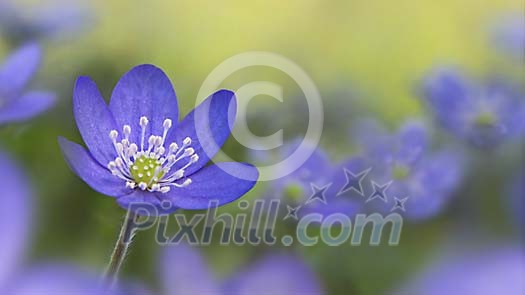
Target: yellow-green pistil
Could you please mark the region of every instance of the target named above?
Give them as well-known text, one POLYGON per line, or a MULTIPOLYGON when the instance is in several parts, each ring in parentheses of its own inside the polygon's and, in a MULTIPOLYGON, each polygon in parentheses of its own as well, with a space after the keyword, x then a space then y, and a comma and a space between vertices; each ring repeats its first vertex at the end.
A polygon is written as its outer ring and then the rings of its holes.
POLYGON ((475 117, 474 122, 475 124, 482 127, 489 127, 493 126, 497 123, 497 119, 492 112, 485 111, 480 113, 475 117))
POLYGON ((407 178, 410 172, 409 168, 405 165, 399 164, 395 164, 393 168, 392 169, 392 177, 396 180, 403 180, 407 178))
POLYGON ((130 170, 130 174, 137 184, 142 182, 148 184, 148 188, 152 188, 151 185, 157 183, 165 174, 165 172, 160 161, 157 159, 150 158, 143 155, 134 162, 130 170))

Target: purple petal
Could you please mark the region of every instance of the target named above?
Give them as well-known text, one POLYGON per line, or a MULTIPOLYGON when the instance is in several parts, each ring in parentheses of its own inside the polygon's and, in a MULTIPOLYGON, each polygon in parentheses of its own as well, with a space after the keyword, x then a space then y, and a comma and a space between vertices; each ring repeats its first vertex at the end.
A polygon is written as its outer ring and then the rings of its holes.
POLYGON ((219 289, 212 275, 208 266, 203 258, 195 248, 180 243, 179 245, 167 247, 163 252, 160 263, 161 265, 160 274, 164 291, 164 294, 176 295, 197 294, 221 294, 219 289))
POLYGON ((11 100, 8 104, 0 109, 0 124, 7 122, 17 122, 29 119, 43 112, 49 108, 54 104, 56 98, 54 94, 45 92, 30 92, 19 98, 11 100))
MULTIPOLYGON (((187 175, 190 175, 204 166, 218 152, 229 136, 233 127, 236 111, 236 100, 233 92, 225 90, 220 90, 210 96, 184 118, 167 139, 167 143, 175 142, 181 145, 183 140, 187 137, 191 138, 192 142, 191 146, 199 157, 199 160, 186 169, 187 175)), ((179 167, 185 164, 182 162, 179 167)))
POLYGON ((419 159, 424 152, 427 146, 428 139, 426 130, 421 123, 413 122, 409 122, 402 126, 397 136, 399 141, 399 148, 396 156, 397 160, 407 165, 411 165, 419 159))
POLYGON ((0 94, 9 98, 18 95, 28 83, 34 75, 39 65, 41 58, 41 50, 38 44, 30 43, 20 48, 7 58, 0 68, 0 94))
POLYGON ((463 165, 462 156, 453 150, 445 150, 426 156, 414 169, 411 176, 405 182, 399 183, 405 188, 397 192, 395 182, 390 193, 400 196, 409 196, 406 206, 406 212, 403 214, 408 218, 416 221, 430 218, 435 216, 444 209, 450 200, 462 179, 463 173, 463 165))
POLYGON ((462 73, 455 69, 451 68, 438 68, 425 78, 422 87, 422 93, 424 98, 430 105, 430 106, 435 113, 444 115, 448 112, 448 116, 454 116, 468 108, 472 93, 476 87, 462 73))
POLYGON ((110 290, 101 284, 99 276, 87 270, 64 264, 46 264, 32 267, 22 273, 14 280, 4 287, 3 294, 19 295, 40 294, 61 294, 90 295, 95 294, 106 295, 129 294, 142 294, 143 290, 125 289, 120 286, 116 286, 110 290))
POLYGON ((383 164, 391 162, 395 156, 392 148, 396 143, 394 136, 388 133, 379 122, 374 119, 364 119, 357 122, 355 127, 352 132, 355 136, 355 140, 361 148, 362 152, 375 161, 383 164))
POLYGON ((204 168, 190 176, 192 183, 186 187, 182 188, 173 188, 167 195, 175 206, 185 209, 208 209, 211 201, 218 201, 219 206, 233 201, 239 198, 246 193, 255 185, 258 178, 258 172, 256 168, 248 164, 232 162, 227 162, 223 163, 219 163, 204 168), (231 175, 242 175, 244 179, 237 178, 231 175))
POLYGON ((23 258, 22 255, 26 247, 30 226, 31 206, 32 196, 26 176, 20 170, 5 154, 0 153, 0 179, 2 179, 2 185, 0 185, 0 200, 2 205, 0 207, 0 232, 2 232, 0 239, 0 286, 4 285, 9 278, 13 273, 23 258))
POLYGON ((117 197, 129 194, 131 191, 125 187, 125 181, 111 174, 109 170, 99 165, 91 155, 81 146, 64 138, 59 137, 59 144, 66 160, 70 168, 85 182, 96 191, 107 196, 117 197))
POLYGON ((73 97, 73 102, 74 114, 79 131, 85 143, 91 154, 99 163, 105 167, 110 161, 114 160, 116 156, 116 152, 112 142, 109 136, 110 131, 117 129, 114 119, 96 85, 89 77, 79 77, 76 82, 73 97))
POLYGON ((265 294, 279 295, 298 294, 314 294, 319 295, 324 293, 320 284, 317 278, 307 265, 297 258, 293 256, 283 254, 279 255, 274 254, 265 257, 247 269, 238 273, 239 274, 225 284, 225 294, 236 295, 241 295, 248 294, 252 295, 265 294))
POLYGON ((413 281, 396 294, 423 294, 428 295, 461 294, 491 295, 495 294, 518 295, 524 294, 525 288, 523 284, 525 253, 521 247, 504 247, 497 249, 492 249, 488 251, 480 251, 451 255, 450 254, 440 258, 436 263, 423 272, 413 281))
POLYGON ((122 77, 116 86, 112 94, 110 104, 110 109, 115 119, 118 126, 129 125, 132 127, 131 141, 136 143, 140 142, 140 132, 141 128, 139 124, 140 117, 144 116, 149 119, 149 124, 146 129, 146 136, 153 135, 162 135, 163 131, 163 123, 165 119, 171 119, 175 125, 178 120, 178 108, 176 95, 172 85, 169 79, 163 71, 155 66, 146 64, 134 67, 122 77))
MULTIPOLYGON (((312 146, 313 152, 304 163, 303 163, 293 172, 286 176, 271 182, 271 186, 276 192, 280 192, 287 186, 293 184, 299 185, 304 191, 309 192, 311 188, 311 184, 315 184, 319 186, 325 185, 329 181, 327 178, 332 172, 332 166, 329 157, 325 151, 321 148, 312 146)), ((283 147, 281 159, 285 159, 295 152, 301 143, 301 140, 294 140, 283 147)))

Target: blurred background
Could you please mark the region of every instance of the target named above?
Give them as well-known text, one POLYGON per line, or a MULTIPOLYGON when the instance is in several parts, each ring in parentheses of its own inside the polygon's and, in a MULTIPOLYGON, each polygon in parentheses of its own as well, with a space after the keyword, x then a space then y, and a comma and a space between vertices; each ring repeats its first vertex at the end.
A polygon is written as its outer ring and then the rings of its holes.
MULTIPOLYGON (((77 265, 101 272, 106 265, 125 213, 112 199, 96 193, 69 170, 58 147, 57 136, 63 136, 82 143, 72 113, 72 87, 79 74, 94 78, 106 100, 121 76, 135 65, 150 63, 162 68, 174 84, 182 116, 194 107, 201 84, 214 68, 231 56, 248 51, 269 51, 285 56, 304 69, 317 85, 324 103, 325 126, 319 146, 333 167, 355 157, 372 158, 369 138, 375 131, 356 127, 367 121, 382 126, 381 137, 396 133, 406 122, 417 121, 424 125, 428 139, 427 149, 434 154, 442 150, 453 151, 456 158, 452 167, 436 168, 429 181, 455 178, 440 194, 446 201, 430 214, 406 219, 399 246, 352 246, 348 243, 337 247, 320 244, 312 247, 294 246, 221 246, 217 243, 197 248, 216 280, 224 281, 268 255, 292 255, 320 286, 310 294, 480 294, 472 285, 490 291, 474 281, 483 279, 488 286, 508 286, 507 294, 523 294, 525 273, 523 235, 524 231, 523 148, 523 112, 525 101, 525 69, 524 65, 525 28, 523 0, 475 1, 471 0, 327 1, 139 1, 20 1, 0 0, 0 63, 21 46, 30 41, 37 41, 43 49, 41 65, 28 88, 50 90, 58 95, 55 106, 29 121, 0 124, 0 146, 26 175, 23 183, 33 190, 28 208, 31 227, 20 264, 29 265, 56 261, 77 265), (487 110, 494 111, 488 119, 480 110, 470 122, 466 118, 485 99, 487 110)), ((225 80, 222 87, 235 90, 251 81, 266 80, 283 86, 284 103, 264 96, 256 97, 248 106, 248 124, 256 135, 267 136, 282 128, 287 143, 304 136, 308 115, 304 94, 292 78, 275 69, 255 67, 242 70, 225 80)), ((126 279, 143 285, 154 293, 166 293, 165 269, 160 266, 162 247, 156 244, 154 230, 138 233, 123 271, 126 279)), ((289 191, 262 181, 244 199, 251 201, 270 195, 286 199, 289 191)), ((222 150, 231 157, 248 162, 259 162, 260 158, 231 138, 222 150)), ((280 219, 277 224, 280 232, 293 231, 294 223, 280 219)), ((220 208, 219 212, 237 212, 240 208, 234 203, 220 208)), ((276 290, 260 289, 261 294, 278 294, 276 290)), ((366 200, 353 196, 357 203, 366 200)), ((393 147, 390 140, 384 147, 393 147)), ((309 167, 315 173, 318 166, 309 167)))

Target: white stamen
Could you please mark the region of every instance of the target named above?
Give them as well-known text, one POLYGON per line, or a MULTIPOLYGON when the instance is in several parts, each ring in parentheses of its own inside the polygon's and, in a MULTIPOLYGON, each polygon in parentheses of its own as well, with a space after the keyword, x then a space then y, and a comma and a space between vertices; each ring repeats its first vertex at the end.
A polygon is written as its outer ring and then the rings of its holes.
POLYGON ((185 148, 184 155, 186 156, 190 156, 194 154, 195 152, 193 148, 187 148, 186 150, 185 148))
POLYGON ((172 120, 168 119, 166 119, 163 123, 164 130, 165 129, 170 129, 172 126, 172 120))
POLYGON ((114 142, 118 136, 118 132, 115 130, 111 130, 109 134, 109 136, 114 142))
POLYGON ((129 135, 131 134, 131 126, 129 125, 124 125, 123 128, 123 133, 125 137, 125 139, 129 139, 129 135))
POLYGON ((178 145, 175 143, 171 143, 169 147, 169 152, 172 153, 178 150, 178 145))
POLYGON ((107 166, 108 170, 114 175, 125 182, 126 188, 134 189, 138 188, 144 191, 167 193, 174 187, 182 188, 188 186, 193 182, 188 178, 181 182, 185 175, 185 169, 198 161, 199 157, 191 145, 192 141, 190 137, 185 137, 181 143, 172 142, 168 145, 165 143, 168 131, 173 126, 172 119, 165 119, 163 123, 163 131, 162 136, 151 134, 147 139, 148 146, 146 151, 144 144, 146 140, 146 129, 149 122, 148 118, 143 116, 140 120, 139 124, 141 128, 140 149, 137 144, 130 141, 132 131, 131 126, 126 124, 122 128, 122 138, 119 143, 117 140, 119 134, 117 130, 110 130, 109 135, 115 149, 117 156, 114 160, 109 162, 107 166), (169 173, 172 167, 177 164, 177 170, 172 173, 169 173), (180 161, 187 158, 184 165, 180 161))
POLYGON ((148 125, 149 121, 147 117, 143 116, 140 118, 140 122, 139 123, 141 127, 146 127, 148 125))

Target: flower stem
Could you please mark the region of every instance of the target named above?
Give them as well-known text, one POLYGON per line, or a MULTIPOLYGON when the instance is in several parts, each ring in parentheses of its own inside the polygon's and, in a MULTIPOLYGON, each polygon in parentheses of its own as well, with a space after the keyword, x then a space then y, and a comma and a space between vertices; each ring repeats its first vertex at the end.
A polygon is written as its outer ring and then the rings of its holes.
POLYGON ((138 216, 134 212, 128 211, 126 215, 125 219, 121 227, 118 239, 116 243, 113 251, 108 265, 104 275, 104 282, 108 287, 112 287, 118 279, 119 273, 124 261, 129 248, 132 242, 134 234, 134 230, 131 226, 138 216))

